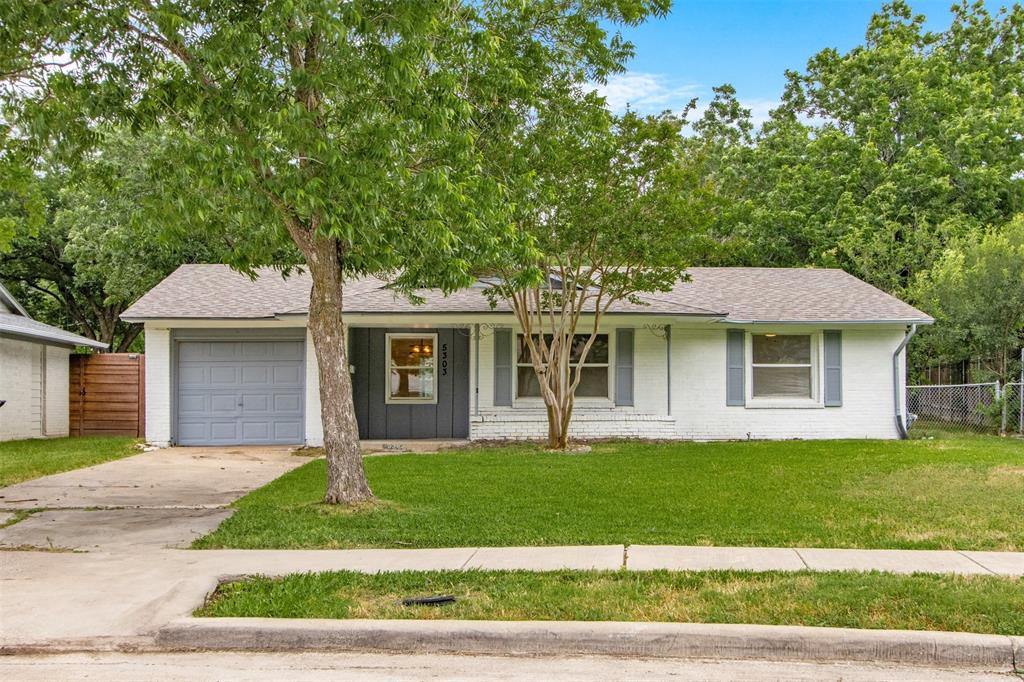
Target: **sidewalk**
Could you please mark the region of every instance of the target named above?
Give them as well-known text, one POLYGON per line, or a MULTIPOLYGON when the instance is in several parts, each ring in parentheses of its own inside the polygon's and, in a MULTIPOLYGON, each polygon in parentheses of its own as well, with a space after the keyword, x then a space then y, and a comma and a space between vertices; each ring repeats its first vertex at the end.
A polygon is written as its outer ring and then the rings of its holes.
POLYGON ((298 572, 340 570, 371 572, 406 570, 520 569, 529 570, 585 569, 626 570, 867 570, 1024 576, 1024 553, 940 551, 722 547, 633 546, 598 546, 410 549, 308 550, 185 550, 132 547, 80 553, 33 551, 0 551, 0 650, 20 647, 109 648, 150 644, 156 631, 174 620, 188 616, 223 579, 252 574, 276 575, 298 572))

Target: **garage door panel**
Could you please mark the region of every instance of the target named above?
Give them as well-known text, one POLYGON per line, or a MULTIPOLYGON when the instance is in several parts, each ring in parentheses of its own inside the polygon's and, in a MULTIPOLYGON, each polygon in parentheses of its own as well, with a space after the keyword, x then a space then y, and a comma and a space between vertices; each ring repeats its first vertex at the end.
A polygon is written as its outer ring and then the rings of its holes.
POLYGON ((270 374, 270 368, 266 365, 249 365, 241 368, 241 383, 245 385, 267 385, 270 374))
POLYGON ((201 414, 208 411, 208 396, 204 394, 188 393, 183 392, 179 394, 179 411, 181 415, 197 414, 201 414))
POLYGON ((210 438, 214 441, 231 442, 237 440, 238 433, 237 422, 233 421, 213 421, 210 426, 210 438))
POLYGON ((270 403, 272 396, 264 394, 258 395, 242 395, 242 408, 243 414, 260 413, 265 413, 269 411, 270 403))
POLYGON ((187 365, 182 363, 179 369, 179 385, 183 387, 192 386, 205 386, 209 385, 209 368, 204 366, 187 365))
POLYGON ((301 411, 302 396, 298 394, 277 394, 273 396, 274 401, 273 408, 276 413, 297 413, 301 411))
POLYGON ((272 343, 272 348, 273 358, 277 360, 298 361, 302 359, 304 355, 304 341, 280 341, 272 343))
POLYGON ((217 342, 213 342, 206 344, 209 348, 209 358, 212 360, 234 360, 240 357, 240 343, 217 342))
POLYGON ((229 394, 212 394, 209 396, 208 409, 210 413, 224 415, 230 415, 236 412, 238 398, 233 392, 229 394))
POLYGON ((284 441, 301 440, 303 431, 303 424, 299 421, 276 421, 273 423, 275 440, 284 441))
POLYGON ((211 386, 236 386, 239 382, 239 372, 237 367, 228 365, 215 365, 209 366, 209 380, 211 386))
POLYGON ((304 437, 304 341, 182 341, 178 346, 178 416, 177 441, 184 445, 274 444, 300 444, 304 437))
POLYGON ((301 368, 293 364, 288 365, 276 365, 272 368, 273 374, 273 384, 276 386, 300 386, 303 380, 301 368))
POLYGON ((242 344, 241 353, 242 357, 247 360, 262 360, 271 358, 270 351, 272 345, 267 342, 247 342, 242 344))
POLYGON ((270 440, 270 423, 266 421, 253 422, 249 421, 245 421, 241 423, 242 429, 242 440, 245 442, 270 440))
POLYGON ((182 442, 189 441, 203 441, 209 439, 209 430, 207 421, 197 422, 181 420, 178 425, 179 438, 182 442))

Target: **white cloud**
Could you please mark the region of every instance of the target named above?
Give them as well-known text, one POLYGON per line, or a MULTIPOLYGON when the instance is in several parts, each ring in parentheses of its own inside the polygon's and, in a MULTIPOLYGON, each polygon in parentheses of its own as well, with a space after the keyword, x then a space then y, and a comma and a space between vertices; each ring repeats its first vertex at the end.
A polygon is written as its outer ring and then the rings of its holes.
POLYGON ((698 85, 674 83, 664 75, 640 72, 627 72, 622 74, 616 74, 609 78, 607 84, 595 84, 595 90, 606 99, 608 108, 615 113, 622 113, 628 108, 641 114, 654 114, 666 110, 681 111, 686 105, 701 89, 698 85))
MULTIPOLYGON (((606 99, 608 110, 621 115, 627 108, 641 114, 655 114, 667 109, 680 114, 694 96, 698 99, 697 108, 687 116, 691 122, 700 119, 714 95, 711 89, 695 83, 683 83, 662 74, 639 72, 627 72, 610 77, 605 85, 595 84, 594 89, 606 99)), ((771 110, 779 106, 780 100, 759 98, 747 99, 740 98, 740 104, 751 111, 751 119, 756 129, 769 120, 771 110)))

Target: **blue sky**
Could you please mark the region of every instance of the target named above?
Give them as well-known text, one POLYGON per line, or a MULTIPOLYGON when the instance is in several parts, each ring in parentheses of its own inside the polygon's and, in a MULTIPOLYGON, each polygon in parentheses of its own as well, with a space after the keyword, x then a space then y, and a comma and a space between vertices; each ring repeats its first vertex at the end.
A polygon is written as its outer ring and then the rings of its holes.
MULTIPOLYGON (((609 108, 621 112, 627 103, 641 113, 655 113, 665 109, 679 110, 695 95, 705 102, 711 94, 711 87, 726 82, 736 86, 738 96, 751 111, 759 124, 779 100, 785 85, 785 69, 803 70, 808 58, 825 47, 834 47, 844 52, 863 42, 870 16, 881 8, 883 0, 675 0, 671 16, 621 31, 636 47, 636 56, 627 66, 627 73, 614 77, 601 91, 608 97, 609 108)), ((915 12, 927 15, 929 29, 941 30, 949 25, 951 0, 910 0, 915 12)), ((989 2, 991 10, 998 4, 989 2)))

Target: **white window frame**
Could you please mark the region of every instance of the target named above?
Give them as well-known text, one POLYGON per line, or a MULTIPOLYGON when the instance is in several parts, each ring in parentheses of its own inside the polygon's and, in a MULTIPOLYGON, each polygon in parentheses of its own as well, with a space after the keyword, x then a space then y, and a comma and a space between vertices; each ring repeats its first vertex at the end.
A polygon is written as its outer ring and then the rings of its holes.
MULTIPOLYGON (((823 408, 823 371, 821 359, 823 355, 823 332, 819 330, 793 329, 766 329, 746 332, 745 355, 745 381, 746 407, 754 408, 823 408), (811 345, 811 398, 754 397, 753 360, 753 337, 776 334, 780 336, 810 336, 811 345)), ((807 367, 805 363, 797 364, 774 364, 758 366, 784 367, 807 367)))
POLYGON ((385 405, 436 405, 438 401, 438 394, 439 390, 436 357, 437 359, 437 333, 418 333, 403 332, 401 333, 385 333, 385 371, 384 375, 385 387, 385 405), (432 398, 412 397, 393 397, 391 390, 391 373, 393 369, 424 369, 419 366, 393 365, 392 360, 391 347, 392 339, 426 339, 431 338, 431 346, 434 350, 434 365, 430 368, 433 375, 433 394, 432 398))
MULTIPOLYGON (((576 396, 575 405, 582 407, 603 407, 614 406, 614 378, 615 372, 613 372, 615 352, 615 335, 614 330, 600 330, 597 335, 605 335, 608 339, 608 361, 604 363, 585 362, 583 367, 605 367, 608 377, 607 383, 608 393, 603 396, 576 396)), ((533 367, 531 362, 522 363, 518 362, 519 337, 524 336, 523 330, 514 330, 512 349, 513 389, 513 407, 535 407, 543 405, 543 396, 519 396, 519 390, 518 379, 520 367, 533 367)), ((589 336, 592 331, 576 331, 577 335, 589 336)))

